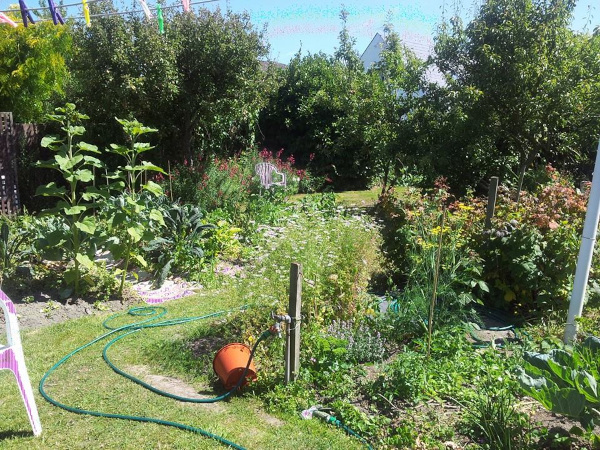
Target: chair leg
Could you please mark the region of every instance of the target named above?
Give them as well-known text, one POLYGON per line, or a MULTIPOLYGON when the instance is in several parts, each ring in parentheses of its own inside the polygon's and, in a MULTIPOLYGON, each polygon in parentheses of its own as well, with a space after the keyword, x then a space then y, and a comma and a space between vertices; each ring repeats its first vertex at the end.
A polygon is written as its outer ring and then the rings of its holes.
POLYGON ((40 436, 42 429, 34 396, 24 359, 22 351, 17 351, 13 348, 7 348, 0 356, 0 369, 8 369, 14 374, 27 411, 28 416, 35 436, 40 436))

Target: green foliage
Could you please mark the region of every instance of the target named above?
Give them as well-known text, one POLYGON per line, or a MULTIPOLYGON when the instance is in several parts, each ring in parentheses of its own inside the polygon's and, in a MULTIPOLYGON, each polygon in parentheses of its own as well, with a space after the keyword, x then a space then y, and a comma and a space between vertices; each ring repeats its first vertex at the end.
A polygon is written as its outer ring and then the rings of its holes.
POLYGON ((579 247, 588 192, 577 192, 567 180, 551 167, 546 167, 546 173, 550 181, 546 184, 540 184, 534 193, 523 192, 518 205, 506 191, 499 196, 495 217, 492 223, 492 229, 481 235, 475 235, 474 247, 484 260, 483 276, 490 287, 490 300, 497 306, 505 307, 509 305, 513 309, 546 311, 550 308, 565 309, 568 301, 579 247))
POLYGON ((546 354, 528 352, 524 353, 525 365, 518 370, 519 380, 524 392, 538 401, 547 409, 577 419, 586 428, 591 430, 600 419, 600 397, 597 384, 600 379, 600 339, 590 336, 570 352, 560 349, 555 349, 546 354))
POLYGON ((203 222, 203 214, 199 207, 188 205, 181 205, 175 204, 162 212, 165 226, 160 236, 153 238, 144 248, 154 265, 155 286, 160 287, 171 272, 184 273, 190 279, 197 279, 202 268, 205 254, 204 249, 205 234, 206 230, 214 228, 214 226, 203 222))
POLYGON ((508 390, 496 387, 492 389, 488 387, 468 402, 464 419, 465 424, 472 429, 474 438, 481 438, 485 444, 485 448, 510 450, 512 449, 527 448, 525 444, 525 432, 526 418, 524 414, 518 412, 514 404, 516 399, 508 390))
POLYGON ((328 328, 328 332, 333 338, 344 341, 345 355, 348 361, 355 363, 377 362, 383 360, 386 354, 385 341, 381 336, 380 332, 373 329, 364 320, 357 327, 353 321, 334 321, 328 328))
POLYGON ((70 94, 102 129, 107 144, 115 141, 118 131, 111 126, 113 116, 121 117, 125 110, 145 123, 160 128, 158 139, 164 163, 168 157, 171 161, 192 160, 199 154, 218 154, 227 156, 253 144, 257 118, 270 82, 269 72, 261 71, 259 61, 267 52, 262 33, 255 30, 246 14, 199 9, 192 14, 173 10, 164 12, 167 29, 163 35, 139 16, 103 16, 95 18, 93 27, 77 26, 73 32, 74 55, 71 64, 72 80, 70 94))
POLYGON ((106 204, 107 208, 105 212, 108 223, 108 231, 113 234, 109 240, 109 248, 114 258, 124 260, 119 291, 122 297, 125 280, 130 261, 134 259, 140 266, 144 267, 148 264, 137 249, 142 242, 151 240, 155 227, 165 225, 161 211, 155 208, 147 208, 147 204, 137 191, 146 192, 157 197, 162 195, 162 190, 160 186, 151 180, 142 183, 146 173, 150 171, 164 173, 162 169, 147 161, 138 161, 139 155, 154 148, 147 143, 138 142, 139 138, 145 134, 158 131, 149 127, 146 127, 136 120, 116 119, 122 126, 130 145, 126 146, 111 144, 108 152, 118 155, 126 159, 126 165, 121 167, 108 178, 117 180, 113 185, 126 188, 120 196, 114 197, 106 204))
POLYGON ((377 379, 367 385, 366 390, 376 402, 384 398, 388 403, 401 402, 417 403, 429 399, 453 399, 460 402, 472 399, 477 391, 484 382, 492 380, 494 385, 515 385, 511 379, 510 372, 518 359, 518 355, 514 354, 509 357, 498 353, 492 349, 486 349, 481 352, 474 352, 471 343, 467 341, 464 327, 453 327, 441 327, 433 332, 430 358, 425 354, 426 342, 424 338, 414 340, 399 353, 391 363, 387 365, 377 379))
POLYGON ((15 273, 16 266, 20 263, 28 259, 32 252, 31 245, 32 235, 32 231, 28 226, 29 216, 25 215, 13 217, 3 215, 0 219, 0 287, 5 280, 15 273))
POLYGON ((81 276, 80 265, 89 270, 93 264, 92 260, 96 247, 95 235, 97 226, 96 219, 90 212, 98 206, 97 201, 107 195, 89 183, 94 180, 93 169, 105 167, 95 155, 102 153, 95 146, 82 141, 76 142, 77 138, 85 133, 85 129, 80 123, 89 117, 78 112, 74 104, 68 103, 63 107, 56 109, 56 114, 48 115, 49 119, 59 123, 66 136, 45 136, 40 144, 56 153, 52 160, 37 163, 37 167, 56 170, 63 177, 66 187, 53 182, 38 187, 36 195, 59 198, 54 209, 45 211, 46 214, 56 214, 65 223, 66 227, 58 227, 42 239, 41 245, 47 249, 47 259, 65 259, 74 264, 73 268, 65 272, 64 277, 68 286, 74 286, 75 293, 79 293, 79 283, 81 276))
POLYGON ((65 60, 69 58, 72 40, 67 27, 57 27, 48 22, 43 22, 31 27, 16 27, 4 26, 0 27, 0 111, 12 111, 16 122, 34 122, 41 121, 45 115, 53 111, 53 104, 63 93, 65 84, 68 78, 68 72, 65 60))
POLYGON ((451 177, 452 184, 457 187, 474 186, 482 179, 494 175, 510 179, 520 186, 525 172, 537 159, 555 164, 570 164, 595 147, 593 136, 598 136, 600 121, 587 115, 597 110, 596 100, 585 93, 598 83, 597 37, 572 31, 569 26, 575 2, 570 0, 538 1, 486 0, 482 5, 472 21, 464 27, 458 17, 442 25, 436 39, 436 65, 446 76, 446 86, 432 89, 423 105, 423 135, 423 147, 435 174, 444 173, 451 177), (595 54, 595 63, 590 64, 590 56, 595 54))
MULTIPOLYGON (((489 290, 481 271, 481 257, 471 249, 471 233, 477 233, 483 221, 480 210, 461 202, 453 202, 446 212, 444 228, 440 227, 443 202, 447 200, 447 192, 441 184, 429 195, 424 195, 417 191, 413 191, 400 200, 391 195, 384 195, 379 206, 380 213, 390 221, 385 220, 384 237, 389 262, 398 282, 405 283, 396 303, 402 308, 415 310, 416 317, 425 320, 429 303, 433 295, 433 281, 440 233, 442 233, 441 266, 438 282, 435 316, 436 320, 451 321, 467 314, 474 303, 482 303, 482 297, 489 290)), ((416 331, 421 328, 410 327, 416 331)))

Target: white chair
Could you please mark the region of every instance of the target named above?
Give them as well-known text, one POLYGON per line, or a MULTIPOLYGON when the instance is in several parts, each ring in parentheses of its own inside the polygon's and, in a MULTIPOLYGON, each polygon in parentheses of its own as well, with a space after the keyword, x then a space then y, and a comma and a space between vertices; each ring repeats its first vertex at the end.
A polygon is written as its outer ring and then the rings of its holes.
POLYGON ((24 356, 19 331, 16 311, 13 302, 8 298, 4 292, 0 290, 0 306, 4 313, 7 338, 7 345, 0 345, 0 370, 5 369, 12 371, 15 376, 17 383, 27 411, 34 435, 41 435, 42 429, 35 401, 31 384, 25 364, 24 356))
POLYGON ((274 185, 279 186, 286 186, 286 173, 278 171, 276 166, 270 163, 266 162, 262 162, 255 165, 255 170, 260 180, 261 186, 267 189, 274 185), (273 174, 274 174, 282 178, 277 181, 273 181, 273 174))

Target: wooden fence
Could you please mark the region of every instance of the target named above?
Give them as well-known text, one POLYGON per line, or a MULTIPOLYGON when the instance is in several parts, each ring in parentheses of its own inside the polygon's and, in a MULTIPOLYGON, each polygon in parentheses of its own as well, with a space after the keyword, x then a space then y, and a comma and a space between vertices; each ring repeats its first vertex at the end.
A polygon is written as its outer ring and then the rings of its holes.
POLYGON ((11 112, 0 112, 0 214, 14 214, 18 213, 20 206, 17 172, 17 158, 16 141, 13 120, 11 112))

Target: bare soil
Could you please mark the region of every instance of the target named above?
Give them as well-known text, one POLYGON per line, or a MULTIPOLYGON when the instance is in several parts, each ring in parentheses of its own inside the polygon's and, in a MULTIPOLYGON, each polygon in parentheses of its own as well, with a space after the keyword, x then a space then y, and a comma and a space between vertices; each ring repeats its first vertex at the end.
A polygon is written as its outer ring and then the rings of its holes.
MULTIPOLYGON (((132 292, 128 292, 124 299, 110 298, 99 302, 96 298, 72 297, 62 300, 57 290, 47 289, 31 286, 21 287, 3 286, 3 290, 13 302, 17 313, 20 330, 35 329, 90 315, 104 314, 108 311, 115 312, 125 310, 141 301, 141 297, 132 292)), ((0 313, 0 336, 4 336, 4 316, 0 313)))

